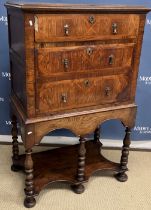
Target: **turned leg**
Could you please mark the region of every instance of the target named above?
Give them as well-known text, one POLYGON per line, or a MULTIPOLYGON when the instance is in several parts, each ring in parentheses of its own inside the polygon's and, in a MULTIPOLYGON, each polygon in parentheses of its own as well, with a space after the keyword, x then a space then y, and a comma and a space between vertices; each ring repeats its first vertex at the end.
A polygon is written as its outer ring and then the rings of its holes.
MULTIPOLYGON (((80 141, 78 156, 78 162, 77 177, 77 181, 80 182, 84 181, 85 177, 85 172, 84 174, 85 168, 85 156, 86 152, 85 143, 85 138, 81 137, 80 138, 79 142, 80 141)), ((73 186, 72 187, 74 191, 74 192, 79 194, 84 192, 84 187, 81 183, 73 186)))
POLYGON ((24 203, 25 207, 30 208, 34 206, 35 206, 36 202, 35 198, 34 197, 34 187, 33 176, 34 178, 33 173, 33 162, 31 154, 32 154, 32 150, 31 149, 27 149, 29 150, 26 150, 25 167, 26 178, 25 181, 25 193, 26 197, 24 201, 24 203))
POLYGON ((102 146, 102 143, 100 141, 100 127, 99 126, 95 129, 94 134, 94 142, 99 144, 101 149, 102 146))
POLYGON ((15 165, 15 160, 16 162, 19 158, 19 154, 18 139, 17 141, 18 137, 18 133, 17 124, 17 120, 15 116, 12 117, 12 123, 11 121, 12 125, 12 131, 11 129, 12 138, 13 142, 12 140, 12 151, 13 155, 12 157, 13 163, 11 167, 11 170, 13 171, 17 171, 20 169, 16 166, 18 165, 15 165))
POLYGON ((124 173, 128 170, 127 166, 128 162, 129 149, 130 141, 130 137, 131 129, 127 127, 126 128, 125 132, 126 132, 123 142, 122 154, 120 164, 121 172, 116 175, 117 180, 122 182, 127 181, 128 177, 126 173, 124 173))

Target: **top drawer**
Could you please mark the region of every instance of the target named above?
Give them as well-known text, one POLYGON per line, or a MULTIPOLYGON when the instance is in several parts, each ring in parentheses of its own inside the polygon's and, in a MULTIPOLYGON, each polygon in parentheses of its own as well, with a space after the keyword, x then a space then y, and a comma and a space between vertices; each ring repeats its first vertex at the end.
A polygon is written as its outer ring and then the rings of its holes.
POLYGON ((58 41, 56 42, 67 41, 92 40, 106 39, 133 38, 137 36, 139 25, 139 16, 134 14, 110 14, 106 15, 102 14, 62 14, 64 15, 56 14, 35 14, 35 42, 51 42, 58 41))

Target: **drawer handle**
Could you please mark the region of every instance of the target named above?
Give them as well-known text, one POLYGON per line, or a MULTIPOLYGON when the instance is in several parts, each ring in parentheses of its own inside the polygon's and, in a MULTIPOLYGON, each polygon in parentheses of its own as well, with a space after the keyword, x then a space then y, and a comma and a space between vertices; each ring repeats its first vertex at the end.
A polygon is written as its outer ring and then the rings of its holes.
POLYGON ((90 85, 90 81, 89 80, 85 80, 84 83, 85 87, 89 87, 90 85))
POLYGON ((114 55, 110 55, 109 58, 109 65, 112 65, 114 61, 114 55))
POLYGON ((110 87, 106 87, 105 90, 105 95, 108 96, 110 95, 111 89, 110 87))
POLYGON ((88 49, 87 47, 87 53, 89 56, 93 53, 93 49, 89 47, 88 49))
POLYGON ((63 103, 67 103, 67 94, 62 94, 61 96, 61 100, 63 103))
POLYGON ((89 16, 89 19, 88 20, 90 24, 94 24, 95 20, 94 16, 89 16))
POLYGON ((64 33, 67 37, 69 34, 69 25, 67 24, 65 25, 64 26, 64 33))
POLYGON ((66 72, 69 67, 69 60, 68 59, 64 59, 63 62, 65 70, 66 70, 66 72))
POLYGON ((117 23, 113 23, 112 26, 112 30, 113 34, 117 34, 117 30, 118 26, 117 28, 117 23))

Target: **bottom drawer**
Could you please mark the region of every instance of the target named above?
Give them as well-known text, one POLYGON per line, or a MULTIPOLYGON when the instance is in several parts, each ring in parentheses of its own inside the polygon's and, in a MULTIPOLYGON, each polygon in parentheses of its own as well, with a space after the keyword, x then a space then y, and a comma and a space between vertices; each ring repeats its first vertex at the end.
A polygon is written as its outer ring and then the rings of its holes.
POLYGON ((36 94, 36 105, 38 114, 45 113, 51 113, 55 111, 67 110, 75 108, 86 107, 88 106, 99 105, 107 103, 111 103, 124 101, 129 99, 130 91, 130 79, 128 75, 116 75, 112 76, 106 76, 95 78, 79 79, 54 82, 41 82, 37 83, 36 94))

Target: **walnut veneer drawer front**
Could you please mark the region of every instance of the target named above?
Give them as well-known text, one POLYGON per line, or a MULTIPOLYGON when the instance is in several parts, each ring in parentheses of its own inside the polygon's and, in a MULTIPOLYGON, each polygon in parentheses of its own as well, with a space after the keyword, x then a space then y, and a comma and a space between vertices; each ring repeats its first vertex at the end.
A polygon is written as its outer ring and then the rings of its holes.
POLYGON ((126 100, 129 98, 130 84, 130 79, 128 75, 124 75, 120 74, 122 75, 108 76, 101 77, 95 78, 91 78, 76 80, 71 80, 55 82, 51 83, 47 82, 43 83, 37 83, 37 98, 36 103, 38 113, 45 113, 62 110, 66 110, 76 108, 102 104, 107 103, 111 103, 126 100))
POLYGON ((39 77, 43 76, 47 77, 52 75, 53 74, 70 72, 83 71, 90 70, 88 71, 100 70, 105 68, 120 67, 130 67, 131 65, 132 58, 133 52, 133 48, 134 44, 130 43, 132 44, 122 44, 116 45, 112 44, 108 45, 102 45, 82 46, 66 47, 46 48, 36 49, 37 53, 36 52, 37 73, 39 77))
POLYGON ((100 14, 61 14, 63 15, 57 14, 52 15, 48 14, 35 14, 35 41, 40 42, 66 41, 85 40, 94 39, 94 40, 106 38, 114 39, 119 38, 125 38, 137 36, 138 32, 139 24, 139 16, 132 14, 106 14, 108 15, 100 14))

